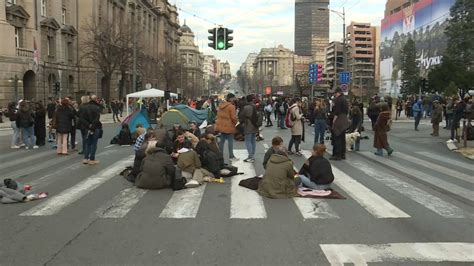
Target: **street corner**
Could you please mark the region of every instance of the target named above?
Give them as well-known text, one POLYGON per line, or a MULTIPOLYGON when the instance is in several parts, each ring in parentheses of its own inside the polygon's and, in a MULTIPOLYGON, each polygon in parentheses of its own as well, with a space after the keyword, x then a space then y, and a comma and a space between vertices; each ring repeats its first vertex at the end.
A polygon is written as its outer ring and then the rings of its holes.
POLYGON ((474 147, 469 147, 465 148, 460 148, 454 151, 461 154, 465 157, 471 160, 474 160, 474 147))

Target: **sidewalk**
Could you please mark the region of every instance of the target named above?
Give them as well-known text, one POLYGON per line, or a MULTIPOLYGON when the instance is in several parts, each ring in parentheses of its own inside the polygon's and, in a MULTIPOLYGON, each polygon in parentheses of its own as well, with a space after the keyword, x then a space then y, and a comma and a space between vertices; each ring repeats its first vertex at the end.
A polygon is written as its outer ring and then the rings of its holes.
MULTIPOLYGON (((11 123, 7 117, 3 117, 3 123, 0 123, 0 131, 7 131, 11 130, 11 123)), ((112 124, 114 123, 111 112, 106 114, 101 114, 101 122, 104 124, 112 124)), ((125 118, 125 116, 121 118, 121 120, 125 118)))

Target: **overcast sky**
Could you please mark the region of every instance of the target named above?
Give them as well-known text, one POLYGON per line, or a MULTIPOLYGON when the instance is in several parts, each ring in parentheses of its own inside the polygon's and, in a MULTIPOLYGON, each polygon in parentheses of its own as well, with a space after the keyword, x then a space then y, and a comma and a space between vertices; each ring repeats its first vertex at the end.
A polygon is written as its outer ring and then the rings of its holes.
MULTIPOLYGON (((196 42, 204 54, 212 54, 224 61, 228 60, 231 65, 231 70, 234 75, 250 52, 257 52, 264 47, 273 47, 281 44, 290 49, 294 50, 294 0, 185 0, 170 0, 171 4, 176 4, 179 9, 180 24, 186 23, 196 35, 196 42), (208 47, 208 29, 213 28, 215 23, 234 30, 234 47, 225 51, 216 51, 208 47)), ((379 26, 383 15, 386 0, 331 0, 330 8, 335 10, 342 11, 342 6, 346 7, 346 23, 350 25, 351 21, 368 22, 379 26)), ((330 41, 342 39, 342 19, 335 14, 331 13, 330 24, 330 41)))

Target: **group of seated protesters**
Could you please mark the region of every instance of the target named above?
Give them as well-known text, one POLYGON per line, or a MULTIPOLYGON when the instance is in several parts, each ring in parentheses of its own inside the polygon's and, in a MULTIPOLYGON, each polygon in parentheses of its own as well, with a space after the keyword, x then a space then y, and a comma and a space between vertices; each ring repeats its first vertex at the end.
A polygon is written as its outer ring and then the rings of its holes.
POLYGON ((331 185, 334 179, 331 164, 324 156, 326 149, 325 145, 321 144, 317 144, 313 146, 312 156, 306 160, 299 172, 295 171, 293 163, 289 157, 281 137, 276 137, 272 139, 272 147, 265 153, 263 164, 265 171, 263 178, 259 183, 257 191, 260 195, 271 198, 289 198, 298 196, 297 191, 298 187, 305 187, 317 190, 326 190, 331 189, 331 185))
MULTIPOLYGON (((214 135, 210 134, 204 134, 200 139, 194 134, 181 128, 178 124, 170 132, 165 129, 149 129, 137 128, 136 131, 138 135, 134 145, 135 157, 133 166, 130 173, 125 177, 131 182, 135 183, 136 187, 146 189, 159 189, 168 188, 179 189, 183 188, 176 184, 180 182, 187 188, 197 187, 204 183, 217 179, 234 175, 237 173, 237 168, 229 165, 225 165, 222 153, 219 149, 214 135)), ((191 132, 196 130, 192 125, 191 132)))

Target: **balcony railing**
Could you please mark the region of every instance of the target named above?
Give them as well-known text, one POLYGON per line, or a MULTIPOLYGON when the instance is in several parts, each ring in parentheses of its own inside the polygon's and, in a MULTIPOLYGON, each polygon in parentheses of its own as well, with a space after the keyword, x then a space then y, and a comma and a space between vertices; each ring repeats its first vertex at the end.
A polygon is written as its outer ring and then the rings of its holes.
POLYGON ((19 48, 15 49, 17 50, 17 55, 18 57, 22 57, 33 58, 34 56, 34 51, 32 50, 21 48, 19 48))

